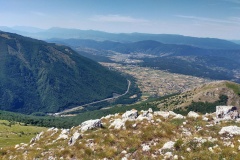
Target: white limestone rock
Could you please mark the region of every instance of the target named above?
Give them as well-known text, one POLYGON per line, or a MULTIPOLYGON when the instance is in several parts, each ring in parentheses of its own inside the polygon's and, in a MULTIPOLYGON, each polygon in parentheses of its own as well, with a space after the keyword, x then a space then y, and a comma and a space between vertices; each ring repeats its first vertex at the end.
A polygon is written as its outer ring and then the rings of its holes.
POLYGON ((37 137, 32 138, 30 142, 31 143, 33 143, 39 141, 44 132, 43 131, 41 132, 40 133, 35 136, 37 137))
POLYGON ((146 152, 150 150, 150 149, 149 145, 143 144, 142 147, 142 151, 146 151, 146 152))
POLYGON ((62 129, 62 131, 56 140, 63 139, 68 139, 69 129, 62 129))
POLYGON ((184 116, 180 114, 176 114, 174 118, 172 119, 185 119, 185 116, 184 116))
POLYGON ((80 130, 83 132, 89 130, 96 128, 101 128, 102 126, 101 120, 100 119, 97 119, 93 120, 89 120, 82 123, 81 126, 80 130))
POLYGON ((161 116, 166 119, 168 118, 170 114, 168 113, 170 112, 159 111, 155 111, 154 114, 156 116, 161 116))
POLYGON ((171 141, 167 142, 166 142, 161 149, 173 149, 174 147, 175 142, 171 141))
POLYGON ((115 129, 122 129, 120 128, 125 129, 125 121, 120 119, 116 119, 110 124, 109 128, 113 128, 112 127, 115 129))
POLYGON ((186 150, 187 152, 191 152, 191 148, 187 148, 186 150))
POLYGON ((208 118, 204 116, 202 119, 204 121, 209 121, 209 119, 208 118))
POLYGON ((149 121, 151 121, 153 119, 153 115, 151 111, 150 113, 148 109, 148 111, 140 111, 143 113, 141 114, 137 117, 137 120, 141 121, 145 119, 149 121))
POLYGON ((182 128, 182 134, 185 136, 191 136, 193 134, 186 128, 182 128))
POLYGON ((240 127, 236 126, 226 126, 228 127, 224 127, 220 130, 219 134, 221 135, 223 134, 236 135, 240 135, 240 127))
POLYGON ((149 108, 148 111, 149 113, 153 113, 153 112, 152 108, 149 108))
POLYGON ((198 118, 199 116, 199 114, 195 112, 191 111, 190 111, 187 116, 193 118, 198 118))
POLYGON ((173 150, 174 148, 174 146, 175 142, 171 141, 167 142, 166 142, 160 150, 159 148, 159 152, 162 153, 163 150, 173 150))
POLYGON ((75 144, 77 140, 81 137, 81 134, 76 131, 70 139, 68 143, 69 146, 71 146, 75 144))
POLYGON ((138 111, 134 109, 133 109, 129 111, 126 111, 122 116, 123 119, 131 120, 135 120, 138 116, 138 111))
POLYGON ((236 107, 232 106, 216 106, 216 115, 217 119, 229 120, 236 119, 239 117, 239 114, 236 107))
POLYGON ((164 159, 169 159, 173 157, 173 156, 172 152, 166 152, 164 155, 164 159))

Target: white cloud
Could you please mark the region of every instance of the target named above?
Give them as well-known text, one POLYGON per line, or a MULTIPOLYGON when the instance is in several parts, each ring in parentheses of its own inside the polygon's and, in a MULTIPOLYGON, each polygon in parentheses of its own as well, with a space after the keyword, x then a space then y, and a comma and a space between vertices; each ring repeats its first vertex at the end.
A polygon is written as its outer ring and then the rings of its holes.
POLYGON ((113 22, 128 23, 146 23, 150 22, 148 20, 135 18, 129 16, 113 15, 96 15, 91 18, 89 19, 93 21, 104 22, 113 22))
POLYGON ((190 16, 180 15, 176 15, 176 17, 184 18, 186 19, 190 19, 194 20, 207 22, 218 23, 232 24, 236 24, 240 25, 240 22, 238 17, 230 17, 226 19, 220 19, 208 18, 204 17, 190 16))

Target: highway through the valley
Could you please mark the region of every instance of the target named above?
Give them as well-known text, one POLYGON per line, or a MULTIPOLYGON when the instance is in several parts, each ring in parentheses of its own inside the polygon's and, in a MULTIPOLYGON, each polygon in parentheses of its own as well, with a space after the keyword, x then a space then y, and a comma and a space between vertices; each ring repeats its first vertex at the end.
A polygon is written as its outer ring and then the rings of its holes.
POLYGON ((124 94, 119 95, 109 98, 104 99, 102 100, 96 101, 86 104, 79 106, 69 109, 67 109, 61 112, 58 112, 51 115, 58 116, 71 112, 76 111, 82 109, 86 106, 95 104, 111 100, 119 98, 127 94, 129 91, 131 85, 131 81, 130 80, 126 80, 128 81, 128 85, 127 89, 124 94))

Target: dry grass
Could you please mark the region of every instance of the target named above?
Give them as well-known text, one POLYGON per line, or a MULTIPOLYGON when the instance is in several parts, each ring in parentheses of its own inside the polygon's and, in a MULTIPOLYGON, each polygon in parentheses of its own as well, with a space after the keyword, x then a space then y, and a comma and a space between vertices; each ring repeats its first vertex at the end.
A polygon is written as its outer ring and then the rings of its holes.
MULTIPOLYGON (((9 159, 10 156, 16 156, 15 159, 25 159, 23 158, 32 159, 36 158, 43 159, 47 159, 50 155, 58 159, 62 158, 65 159, 101 159, 105 158, 112 159, 120 159, 128 155, 129 159, 163 159, 165 155, 161 155, 159 151, 167 141, 172 141, 176 142, 173 149, 166 149, 163 153, 170 151, 174 155, 178 155, 178 159, 182 159, 181 155, 186 159, 215 159, 219 160, 224 158, 229 159, 239 159, 240 155, 238 148, 240 145, 240 136, 235 136, 231 137, 227 140, 222 140, 222 138, 228 139, 227 135, 221 137, 218 133, 223 126, 234 125, 240 126, 240 124, 235 122, 222 122, 216 125, 209 127, 205 126, 212 122, 203 121, 201 116, 197 119, 190 118, 182 119, 171 119, 173 118, 164 119, 160 116, 155 116, 153 121, 126 121, 126 130, 120 129, 122 130, 110 129, 108 128, 110 124, 109 119, 104 119, 105 127, 100 129, 87 131, 82 136, 73 146, 67 146, 68 140, 59 140, 54 143, 52 143, 58 136, 61 131, 52 136, 52 132, 45 132, 42 139, 31 148, 29 144, 23 149, 16 149, 12 147, 5 148, 0 150, 0 159, 9 159), (201 137, 204 139, 208 139, 208 137, 216 138, 216 141, 210 141, 208 140, 202 143, 196 142, 195 137, 201 137), (183 128, 188 130, 191 134, 190 136, 186 136, 183 132, 183 128), (142 150, 144 144, 150 146, 150 150, 146 151, 142 150), (228 141, 235 146, 226 146, 225 141, 228 141), (157 122, 156 119, 162 119, 162 122, 157 122), (188 147, 192 150, 190 152, 186 151, 188 147), (132 126, 136 123, 136 127, 132 126), (209 149, 212 148, 213 152, 209 149), (122 153, 124 151, 127 153, 122 153)), ((80 128, 78 127, 70 131, 71 135, 80 128)), ((210 114, 208 117, 212 118, 210 114)))

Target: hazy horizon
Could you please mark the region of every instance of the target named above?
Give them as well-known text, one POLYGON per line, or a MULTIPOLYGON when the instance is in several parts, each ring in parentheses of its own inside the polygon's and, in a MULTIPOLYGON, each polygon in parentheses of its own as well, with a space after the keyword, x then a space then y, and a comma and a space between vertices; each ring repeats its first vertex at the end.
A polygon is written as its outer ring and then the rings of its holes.
POLYGON ((27 0, 7 0, 9 1, 0 0, 0 15, 1 21, 0 26, 12 27, 15 26, 29 26, 44 29, 48 29, 54 27, 75 29, 88 30, 94 30, 115 33, 132 33, 136 32, 140 33, 163 34, 175 34, 187 36, 217 38, 233 40, 240 40, 240 0, 203 0, 199 1, 185 0, 168 0, 170 1, 162 0, 135 0, 127 1, 129 0, 114 1, 114 5, 111 0, 104 0, 100 1, 94 0, 73 0, 69 1, 65 0, 53 0, 49 1, 45 0, 37 0, 33 1, 27 0))

